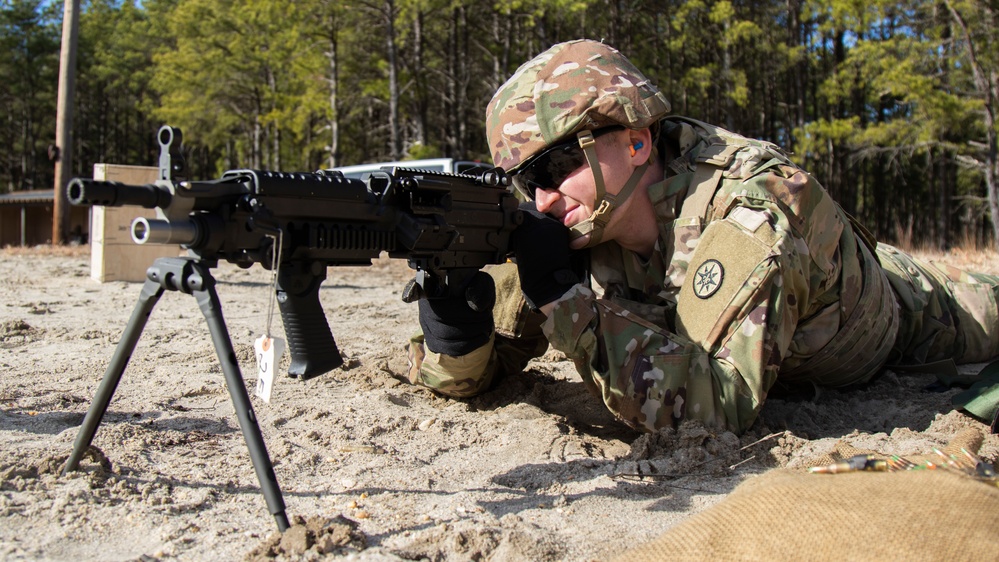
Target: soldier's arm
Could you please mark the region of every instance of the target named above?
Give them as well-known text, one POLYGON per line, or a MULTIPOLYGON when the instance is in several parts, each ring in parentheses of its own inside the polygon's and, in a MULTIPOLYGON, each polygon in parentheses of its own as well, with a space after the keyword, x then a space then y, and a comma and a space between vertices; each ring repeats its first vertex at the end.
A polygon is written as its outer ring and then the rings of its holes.
POLYGON ((658 323, 630 310, 627 301, 599 299, 590 290, 578 285, 555 304, 543 328, 552 345, 572 358, 585 381, 601 396, 610 410, 631 426, 650 431, 673 425, 689 418, 738 431, 746 430, 755 420, 766 393, 776 379, 778 368, 797 323, 796 311, 787 306, 788 298, 807 298, 806 284, 797 283, 791 262, 795 244, 785 229, 775 229, 762 211, 747 209, 708 224, 694 253, 680 292, 675 326, 658 323))
POLYGON ((549 346, 540 326, 545 317, 531 311, 525 303, 521 292, 515 264, 504 264, 487 270, 496 283, 497 300, 493 310, 495 334, 486 344, 462 356, 454 356, 432 352, 424 346, 422 333, 415 334, 411 339, 407 349, 410 363, 408 376, 411 382, 424 386, 451 397, 467 397, 476 395, 486 390, 498 379, 508 374, 521 371, 531 359, 543 355, 549 346))

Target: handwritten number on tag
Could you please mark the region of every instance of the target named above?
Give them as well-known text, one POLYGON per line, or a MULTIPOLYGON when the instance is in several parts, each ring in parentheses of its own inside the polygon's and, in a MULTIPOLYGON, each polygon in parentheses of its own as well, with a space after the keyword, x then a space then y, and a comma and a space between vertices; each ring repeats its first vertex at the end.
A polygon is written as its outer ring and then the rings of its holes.
POLYGON ((276 366, 283 352, 285 342, 279 338, 272 338, 265 335, 257 339, 254 345, 257 361, 257 382, 255 394, 266 402, 269 403, 275 377, 276 366))

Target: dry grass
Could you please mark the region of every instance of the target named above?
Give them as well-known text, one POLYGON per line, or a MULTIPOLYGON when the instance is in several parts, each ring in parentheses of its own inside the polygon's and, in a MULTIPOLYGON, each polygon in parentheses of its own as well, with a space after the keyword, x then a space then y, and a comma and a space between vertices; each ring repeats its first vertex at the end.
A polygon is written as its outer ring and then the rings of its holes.
POLYGON ((90 246, 86 244, 66 245, 46 245, 28 246, 6 246, 0 249, 0 257, 27 256, 49 256, 82 257, 90 255, 90 246))
POLYGON ((915 238, 913 221, 911 217, 905 225, 896 221, 894 242, 889 242, 894 246, 921 259, 933 261, 940 261, 965 270, 996 275, 999 275, 999 254, 993 244, 989 243, 983 244, 971 233, 966 231, 964 236, 950 242, 955 246, 945 251, 930 248, 923 244, 917 244, 913 242, 915 238))
POLYGON ((995 275, 999 275, 999 254, 995 250, 967 249, 958 247, 946 251, 919 249, 907 250, 915 256, 925 260, 940 261, 965 270, 995 275))

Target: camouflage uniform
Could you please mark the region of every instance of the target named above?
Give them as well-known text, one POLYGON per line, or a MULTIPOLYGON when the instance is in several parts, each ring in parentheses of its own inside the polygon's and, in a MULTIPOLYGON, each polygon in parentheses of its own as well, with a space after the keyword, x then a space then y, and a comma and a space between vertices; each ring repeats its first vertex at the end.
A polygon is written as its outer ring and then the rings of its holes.
MULTIPOLYGON (((815 179, 792 163, 777 147, 689 119, 665 118, 658 123, 661 147, 679 156, 666 163, 665 179, 647 188, 658 219, 659 234, 652 256, 647 260, 612 241, 590 248, 590 283, 577 285, 559 300, 547 320, 527 309, 512 264, 491 270, 497 282, 496 335, 486 346, 459 358, 426 352, 418 335, 410 342, 411 380, 452 396, 471 396, 486 389, 498 374, 522 369, 528 360, 545 352, 548 343, 571 358, 586 384, 625 424, 649 431, 691 418, 740 432, 752 425, 768 392, 778 380, 836 387, 866 382, 887 363, 922 363, 951 358, 958 362, 984 361, 999 352, 998 277, 967 273, 918 261, 888 246, 876 244, 831 198, 815 179)), ((523 101, 501 89, 507 123, 523 101)), ((563 108, 574 92, 587 92, 559 83, 547 88, 567 87, 563 108)), ((500 146, 494 160, 500 165, 511 146, 500 146)), ((529 129, 532 107, 520 124, 529 129)))

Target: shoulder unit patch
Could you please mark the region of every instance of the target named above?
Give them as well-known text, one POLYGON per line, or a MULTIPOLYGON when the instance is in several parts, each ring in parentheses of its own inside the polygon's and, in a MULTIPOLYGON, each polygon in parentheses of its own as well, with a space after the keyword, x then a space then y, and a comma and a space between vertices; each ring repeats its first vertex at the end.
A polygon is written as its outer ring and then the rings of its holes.
POLYGON ((700 265, 696 271, 692 281, 694 294, 701 299, 707 299, 716 293, 721 286, 724 278, 724 268, 720 262, 714 259, 708 259, 700 265))

